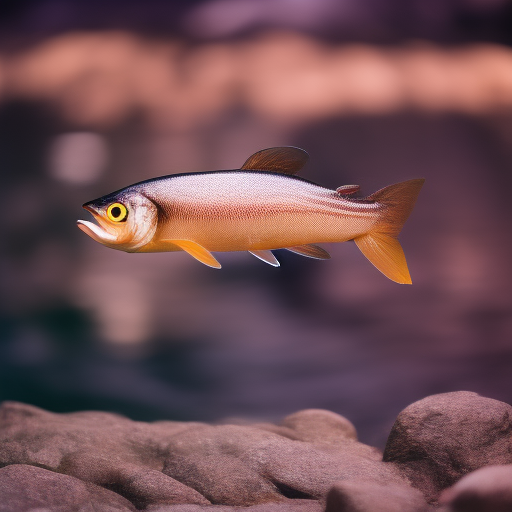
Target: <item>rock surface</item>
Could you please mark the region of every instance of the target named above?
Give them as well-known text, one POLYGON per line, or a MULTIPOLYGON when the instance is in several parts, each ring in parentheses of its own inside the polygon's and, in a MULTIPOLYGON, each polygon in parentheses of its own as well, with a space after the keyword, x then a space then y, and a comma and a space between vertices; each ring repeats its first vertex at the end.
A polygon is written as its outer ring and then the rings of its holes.
POLYGON ((89 483, 84 482, 79 479, 40 468, 22 464, 15 464, 0 468, 0 512, 57 511, 67 512, 73 510, 100 510, 106 512, 135 512, 135 508, 130 502, 118 494, 89 483))
POLYGON ((0 466, 12 464, 24 464, 38 466, 75 477, 87 482, 110 488, 130 500, 139 508, 152 503, 184 503, 209 504, 207 500, 196 491, 162 474, 161 470, 167 451, 167 438, 190 425, 185 423, 159 422, 152 424, 136 422, 114 414, 98 412, 83 412, 68 414, 54 414, 32 406, 5 401, 0 409, 0 466))
POLYGON ((217 505, 211 505, 207 507, 195 505, 181 505, 163 506, 149 507, 146 512, 323 512, 324 508, 323 504, 317 501, 307 500, 291 500, 284 503, 269 503, 245 507, 236 507, 217 505))
POLYGON ((42 467, 116 492, 140 510, 173 505, 219 505, 243 507, 267 504, 280 505, 299 510, 318 506, 334 483, 340 480, 361 478, 384 484, 408 484, 392 464, 383 463, 379 451, 357 441, 354 427, 344 418, 331 412, 314 410, 302 411, 284 419, 281 425, 262 424, 248 425, 209 425, 197 423, 162 422, 150 423, 135 422, 114 414, 95 412, 55 414, 24 404, 5 402, 0 409, 0 466, 19 464, 42 467))
POLYGON ((421 492, 408 486, 400 485, 381 485, 370 482, 348 480, 335 484, 328 494, 325 511, 326 512, 427 512, 431 510, 421 492))
POLYGON ((502 466, 490 466, 482 468, 464 477, 452 487, 443 492, 440 499, 441 504, 447 505, 449 512, 510 512, 512 509, 512 465, 504 465, 502 466))
POLYGON ((394 466, 382 462, 376 452, 353 440, 343 443, 338 447, 329 446, 325 448, 301 441, 293 440, 254 427, 230 425, 212 426, 204 425, 182 431, 174 436, 170 445, 170 454, 165 463, 163 470, 165 474, 197 490, 213 504, 248 505, 271 501, 284 501, 288 499, 320 499, 325 497, 331 486, 339 480, 359 478, 387 484, 405 482, 394 466))
POLYGON ((383 458, 378 450, 357 441, 356 430, 348 420, 332 412, 314 409, 297 412, 287 417, 278 425, 268 423, 215 425, 165 421, 150 423, 136 422, 114 414, 95 412, 55 414, 24 404, 5 402, 0 408, 0 512, 34 510, 61 512, 79 510, 171 512, 232 511, 263 512, 425 512, 431 508, 426 501, 436 505, 440 491, 454 485, 442 495, 441 504, 453 512, 492 511, 510 510, 512 468, 512 409, 509 405, 468 392, 433 395, 413 404, 400 413, 390 435, 383 458), (486 465, 510 464, 476 471, 486 465), (481 503, 480 508, 468 508, 468 504, 481 503))
POLYGON ((463 476, 486 465, 512 463, 512 407, 502 402, 482 397, 472 392, 456 392, 430 396, 411 405, 400 413, 393 427, 384 451, 384 461, 395 463, 414 486, 421 490, 430 502, 435 502, 442 490, 452 485, 463 476))

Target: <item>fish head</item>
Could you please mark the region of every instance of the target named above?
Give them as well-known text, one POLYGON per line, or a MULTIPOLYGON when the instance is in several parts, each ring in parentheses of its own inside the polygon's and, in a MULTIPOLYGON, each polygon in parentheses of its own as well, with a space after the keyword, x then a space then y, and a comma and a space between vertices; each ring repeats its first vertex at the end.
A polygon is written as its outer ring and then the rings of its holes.
POLYGON ((78 227, 96 241, 108 247, 129 252, 134 252, 151 241, 156 231, 158 220, 158 208, 153 202, 140 192, 126 190, 102 197, 84 204, 83 208, 91 213, 97 223, 81 220, 77 221, 78 227))

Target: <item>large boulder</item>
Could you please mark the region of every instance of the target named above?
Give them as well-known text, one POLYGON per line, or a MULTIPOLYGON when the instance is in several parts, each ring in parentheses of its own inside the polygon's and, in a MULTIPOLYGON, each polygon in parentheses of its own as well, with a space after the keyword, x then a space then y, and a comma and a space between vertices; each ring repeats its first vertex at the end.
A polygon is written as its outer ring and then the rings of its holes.
POLYGON ((421 490, 430 502, 435 502, 442 490, 452 485, 465 475, 487 465, 512 463, 512 407, 506 403, 483 397, 471 392, 454 392, 430 396, 411 405, 400 413, 392 429, 385 448, 383 460, 397 465, 400 470, 417 488, 421 490))

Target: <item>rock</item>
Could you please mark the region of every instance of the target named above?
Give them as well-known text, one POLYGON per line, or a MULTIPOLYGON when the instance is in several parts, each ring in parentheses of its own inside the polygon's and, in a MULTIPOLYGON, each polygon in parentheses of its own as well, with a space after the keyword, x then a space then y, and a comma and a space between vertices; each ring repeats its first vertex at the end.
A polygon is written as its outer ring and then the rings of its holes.
POLYGON ((311 500, 290 500, 283 503, 269 503, 245 507, 238 507, 215 505, 216 506, 181 505, 163 506, 149 507, 146 512, 323 512, 324 508, 320 502, 311 500))
POLYGON ((160 470, 167 455, 168 439, 174 433, 193 424, 171 422, 145 423, 132 421, 119 415, 99 412, 83 412, 68 414, 54 414, 32 406, 11 402, 4 402, 0 408, 0 466, 11 464, 24 464, 40 466, 115 490, 140 508, 151 504, 171 504, 175 503, 208 504, 208 500, 192 489, 166 476, 160 470))
POLYGON ((127 500, 115 493, 89 483, 84 482, 76 478, 32 466, 20 464, 13 464, 0 469, 0 512, 23 512, 27 511, 63 512, 83 510, 100 510, 104 512, 135 512, 135 507, 127 500))
POLYGON ((325 446, 338 447, 345 450, 350 443, 356 443, 360 454, 375 460, 382 460, 382 453, 376 448, 361 443, 357 443, 357 434, 355 427, 351 422, 342 416, 327 410, 313 409, 299 411, 284 418, 280 425, 289 429, 294 435, 294 439, 314 444, 320 446, 325 446))
POLYGON ((285 418, 281 425, 263 424, 247 425, 210 425, 199 423, 161 422, 151 423, 135 422, 118 415, 98 412, 55 414, 30 406, 8 402, 0 406, 0 466, 26 465, 43 467, 88 485, 112 491, 125 498, 137 509, 150 511, 178 507, 177 511, 210 509, 211 505, 233 507, 258 507, 257 512, 284 510, 303 512, 316 511, 334 484, 345 480, 370 482, 371 486, 408 486, 409 482, 396 464, 383 462, 377 450, 357 441, 354 426, 344 418, 328 411, 316 410, 301 411, 285 418))
POLYGON ((475 471, 464 477, 452 487, 444 491, 440 498, 440 503, 446 505, 451 512, 510 512, 512 509, 512 465, 503 465, 501 466, 488 466, 475 471))
POLYGON ((165 475, 160 471, 121 460, 113 454, 109 456, 80 452, 76 452, 63 458, 59 467, 59 471, 63 472, 89 482, 109 488, 115 488, 117 492, 129 499, 138 509, 143 509, 151 504, 209 504, 209 501, 196 491, 165 475))
POLYGON ((344 417, 330 411, 315 409, 308 409, 297 412, 286 417, 281 421, 281 425, 290 428, 298 435, 297 439, 308 442, 316 442, 337 445, 344 443, 348 440, 357 441, 357 434, 354 425, 344 417))
POLYGON ((404 484, 405 480, 393 465, 382 463, 378 451, 357 441, 354 428, 346 419, 327 411, 312 410, 299 412, 285 418, 282 425, 223 425, 213 426, 197 423, 159 422, 151 424, 133 421, 114 414, 95 412, 55 414, 27 405, 8 402, 0 406, 0 465, 23 464, 43 467, 115 491, 140 509, 176 504, 246 506, 270 503, 299 507, 311 507, 325 497, 334 483, 344 479, 364 478, 383 484, 404 484))
POLYGON ((375 452, 365 445, 352 441, 343 443, 343 447, 321 446, 291 439, 266 430, 248 426, 230 425, 209 426, 204 425, 182 431, 173 436, 169 448, 169 455, 162 470, 165 474, 197 490, 213 504, 225 504, 235 506, 248 506, 260 503, 285 501, 289 499, 323 499, 334 483, 341 480, 361 478, 384 484, 408 484, 393 466, 376 459, 375 452))
POLYGON ((435 502, 442 490, 452 485, 463 476, 486 465, 512 463, 512 407, 502 402, 482 397, 475 393, 467 392, 455 392, 430 396, 409 406, 399 414, 388 439, 384 453, 384 461, 395 463, 400 470, 417 488, 421 490, 430 502, 435 502))
POLYGON ((426 512, 431 509, 427 504, 421 492, 408 486, 400 485, 379 485, 372 482, 358 481, 347 480, 336 484, 330 491, 327 497, 325 512, 426 512))

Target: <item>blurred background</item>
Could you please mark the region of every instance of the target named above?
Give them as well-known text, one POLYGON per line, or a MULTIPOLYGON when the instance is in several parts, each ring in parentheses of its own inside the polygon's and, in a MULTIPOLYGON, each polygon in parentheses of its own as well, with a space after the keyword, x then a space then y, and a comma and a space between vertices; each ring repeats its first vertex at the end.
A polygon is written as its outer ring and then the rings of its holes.
POLYGON ((512 239, 512 2, 508 0, 208 0, 198 1, 136 0, 18 0, 2 3, 0 15, 0 399, 19 400, 58 412, 91 409, 115 411, 143 421, 162 419, 216 421, 231 419, 275 421, 301 408, 327 408, 348 417, 356 426, 362 441, 382 447, 398 411, 429 394, 468 389, 512 404, 512 239), (76 228, 76 219, 90 219, 82 203, 145 178, 180 172, 238 168, 256 150, 279 145, 297 145, 311 154, 302 176, 330 188, 356 182, 366 196, 385 185, 422 176, 427 181, 400 238, 408 259, 414 286, 392 284, 368 263, 353 243, 325 246, 333 255, 331 261, 316 261, 278 250, 281 268, 272 268, 246 253, 219 254, 222 271, 207 268, 184 253, 130 255, 102 247, 76 228))

